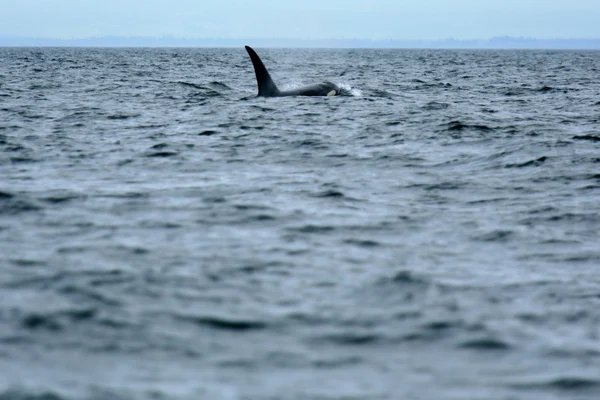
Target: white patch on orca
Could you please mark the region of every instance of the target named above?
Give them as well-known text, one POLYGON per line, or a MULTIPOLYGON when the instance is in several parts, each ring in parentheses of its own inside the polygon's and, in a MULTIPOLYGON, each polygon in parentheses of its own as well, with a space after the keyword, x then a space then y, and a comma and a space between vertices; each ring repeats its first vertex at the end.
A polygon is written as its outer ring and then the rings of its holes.
POLYGON ((332 90, 326 94, 328 95, 326 96, 335 96, 336 94, 336 90, 332 90))

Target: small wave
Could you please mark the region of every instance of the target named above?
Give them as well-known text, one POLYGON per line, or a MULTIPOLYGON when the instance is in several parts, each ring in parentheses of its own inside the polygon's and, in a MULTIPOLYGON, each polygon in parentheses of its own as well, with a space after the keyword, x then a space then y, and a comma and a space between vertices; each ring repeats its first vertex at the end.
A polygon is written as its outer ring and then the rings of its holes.
POLYGON ((429 322, 424 325, 423 326, 424 329, 430 331, 447 331, 454 328, 458 328, 462 326, 461 322, 459 321, 454 321, 443 320, 439 321, 435 321, 429 322))
POLYGON ((448 131, 461 131, 469 129, 471 130, 484 131, 491 131, 494 130, 486 125, 472 124, 474 125, 464 123, 460 121, 457 120, 449 122, 446 126, 448 131))
POLYGON ((347 239, 343 241, 346 244, 354 245, 360 247, 366 248, 370 248, 377 247, 381 245, 379 242, 373 240, 363 239, 347 239))
POLYGON ((60 84, 31 84, 28 89, 32 91, 40 90, 57 89, 62 87, 62 85, 60 84))
POLYGON ((55 316, 51 315, 36 314, 30 314, 24 317, 21 322, 22 327, 28 330, 37 331, 41 330, 50 331, 58 331, 62 330, 62 325, 55 316))
POLYGON ((335 227, 326 225, 319 225, 309 224, 293 228, 289 228, 289 230, 300 233, 327 233, 335 231, 335 227))
POLYGON ((515 232, 510 230, 496 230, 477 236, 473 237, 474 240, 486 242, 497 242, 504 243, 514 236, 515 232))
POLYGON ((0 393, 0 400, 67 400, 67 398, 55 393, 50 391, 44 392, 29 392, 22 390, 10 389, 0 393))
POLYGON ((236 210, 243 211, 250 211, 254 210, 265 211, 272 210, 272 208, 267 206, 256 204, 235 204, 234 207, 236 210))
POLYGON ((22 157, 16 156, 18 157, 11 157, 10 160, 11 162, 16 163, 29 163, 37 161, 33 158, 27 157, 22 157))
POLYGON ((96 196, 99 197, 123 199, 141 199, 150 197, 148 193, 136 192, 113 192, 115 193, 110 193, 100 194, 96 196))
POLYGON ((346 153, 341 153, 337 154, 335 153, 333 154, 327 154, 326 157, 335 158, 346 158, 350 155, 346 153))
POLYGON ((178 320, 190 322, 195 324, 220 330, 245 331, 265 329, 267 326, 266 322, 244 319, 239 319, 230 317, 218 316, 203 316, 181 315, 175 316, 178 320))
POLYGON ((513 88, 515 89, 510 89, 503 94, 506 96, 510 96, 508 97, 524 95, 526 92, 525 90, 518 88, 513 88))
POLYGON ((142 114, 123 114, 119 113, 119 114, 108 115, 106 118, 106 119, 111 120, 123 120, 138 117, 142 114))
POLYGON ((197 89, 204 89, 205 87, 201 85, 193 83, 181 81, 177 82, 177 83, 183 86, 190 87, 197 89))
POLYGON ((399 271, 391 277, 385 278, 380 279, 378 283, 383 284, 393 283, 395 285, 405 285, 409 286, 418 285, 416 286, 428 285, 431 283, 424 278, 421 277, 410 271, 406 270, 399 271))
MULTIPOLYGON (((401 303, 406 306, 422 300, 436 285, 431 281, 426 278, 407 270, 401 270, 390 276, 380 277, 374 280, 362 293, 365 297, 365 301, 375 301, 379 304, 382 302, 390 303, 396 305, 401 303)), ((424 334, 428 335, 429 329, 421 329, 414 334, 420 337, 424 334)), ((398 317, 402 319, 406 317, 403 311, 398 317)))
POLYGON ((293 144, 298 147, 306 147, 314 149, 321 149, 325 150, 329 148, 321 141, 314 139, 305 139, 303 140, 297 141, 293 144))
POLYGON ((266 128, 263 126, 257 126, 241 125, 240 128, 242 130, 263 130, 266 128))
POLYGON ((330 189, 319 193, 315 195, 315 197, 322 198, 341 198, 345 197, 344 193, 340 191, 330 189))
POLYGON ((572 139, 579 140, 585 140, 597 142, 600 141, 600 136, 590 135, 577 135, 572 137, 574 138, 572 139))
POLYGON ((394 95, 391 93, 385 90, 378 89, 374 89, 371 93, 373 97, 384 98, 390 99, 394 98, 394 95))
POLYGON ((415 185, 415 187, 422 187, 424 190, 429 191, 458 190, 466 186, 466 184, 462 182, 438 182, 440 183, 421 185, 415 185))
POLYGON ((302 233, 326 233, 335 231, 335 227, 327 225, 314 225, 310 224, 308 225, 304 225, 297 228, 291 228, 291 230, 302 233))
POLYGON ((255 109, 261 112, 266 112, 275 111, 275 109, 274 108, 270 108, 256 105, 251 105, 250 108, 255 109))
POLYGON ((446 103, 442 103, 434 101, 428 103, 422 108, 425 110, 441 110, 446 109, 450 107, 450 104, 446 103))
POLYGON ((217 131, 213 130, 205 130, 199 133, 198 132, 198 136, 210 136, 218 133, 217 131))
POLYGON ((98 305, 102 306, 117 307, 122 305, 121 301, 117 299, 111 298, 105 295, 100 293, 100 291, 71 284, 69 284, 59 289, 60 293, 76 299, 82 302, 91 302, 98 305))
POLYGON ((246 224, 244 223, 261 222, 274 221, 277 219, 274 215, 264 214, 260 214, 244 217, 236 222, 241 223, 246 224))
POLYGON ((441 87, 445 87, 449 88, 453 86, 453 85, 449 83, 439 82, 429 82, 419 79, 412 79, 410 82, 418 84, 419 85, 415 87, 418 88, 430 88, 441 87))
POLYGON ((26 315, 22 318, 20 323, 21 327, 31 331, 47 331, 52 332, 64 330, 66 326, 76 323, 81 322, 95 318, 97 310, 93 308, 88 308, 84 309, 77 309, 46 313, 35 312, 26 315))
POLYGON ((204 84, 198 84, 189 82, 179 81, 177 83, 185 87, 193 88, 202 91, 204 95, 213 96, 220 96, 224 91, 228 91, 233 90, 228 86, 220 82, 216 81, 211 82, 204 84))
POLYGON ((175 151, 159 151, 157 152, 151 152, 146 154, 145 156, 148 157, 163 157, 161 158, 177 156, 179 153, 175 151))
POLYGON ((543 156, 537 159, 528 161, 523 163, 509 164, 505 165, 505 168, 521 168, 533 166, 539 166, 543 164, 547 159, 547 156, 543 156))
POLYGON ((27 268, 32 267, 40 267, 46 265, 45 261, 31 259, 19 258, 17 259, 11 259, 10 262, 15 265, 19 267, 23 267, 27 268))
POLYGON ((348 345, 353 346, 368 345, 373 344, 381 340, 380 336, 375 334, 369 333, 347 332, 343 332, 345 333, 340 333, 325 335, 314 339, 319 342, 323 341, 339 345, 348 345))
POLYGON ((221 90, 233 90, 229 86, 223 83, 217 81, 213 81, 208 84, 211 88, 221 90))
MULTIPOLYGON (((441 340, 459 334, 464 331, 466 327, 461 320, 439 320, 425 323, 417 327, 417 329, 409 332, 398 335, 397 340, 402 341, 407 341, 411 342, 415 341, 431 343, 432 342, 441 340)), ((399 320, 413 320, 421 318, 423 314, 415 310, 408 311, 408 310, 397 314, 395 318, 399 320)))
POLYGON ((554 88, 546 85, 545 85, 540 88, 536 89, 535 90, 535 91, 543 93, 550 92, 555 90, 554 88))
POLYGON ((0 192, 0 215, 5 214, 9 215, 16 214, 24 212, 37 211, 44 208, 39 205, 26 199, 20 197, 7 192, 0 192))
POLYGON ((482 108, 481 111, 486 113, 493 114, 498 113, 498 111, 497 110, 485 107, 486 108, 482 108))
POLYGON ((313 366, 317 368, 326 369, 337 368, 345 366, 350 366, 363 364, 365 362, 363 358, 356 356, 350 356, 334 359, 319 359, 312 362, 313 366))
POLYGON ((5 148, 5 151, 11 152, 30 151, 30 149, 18 144, 13 144, 15 145, 10 145, 5 148))
POLYGON ((600 181, 600 174, 593 174, 589 176, 588 175, 587 179, 600 181))
POLYGON ((144 130, 155 129, 164 128, 170 126, 167 124, 140 124, 142 125, 130 126, 125 126, 121 128, 123 129, 140 130, 144 130))
POLYGON ((467 340, 459 344, 460 348, 468 349, 481 350, 507 350, 511 348, 509 344, 501 340, 490 338, 484 338, 480 339, 467 340))
POLYGON ((600 380, 597 378, 580 377, 565 376, 559 377, 542 381, 536 381, 519 383, 511 385, 516 388, 525 389, 550 389, 573 392, 574 391, 588 391, 600 389, 600 380))
POLYGON ((66 203, 67 202, 85 197, 77 194, 65 193, 60 193, 58 194, 48 195, 41 198, 42 201, 54 204, 66 203))

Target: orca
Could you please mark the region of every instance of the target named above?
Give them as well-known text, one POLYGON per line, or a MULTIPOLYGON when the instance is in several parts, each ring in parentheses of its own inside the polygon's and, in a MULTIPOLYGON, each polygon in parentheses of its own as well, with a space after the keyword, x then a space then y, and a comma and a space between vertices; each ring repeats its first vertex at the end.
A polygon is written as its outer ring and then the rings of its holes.
POLYGON ((265 97, 301 96, 334 96, 340 94, 340 88, 332 82, 325 82, 286 91, 279 90, 270 75, 257 53, 250 46, 245 46, 246 49, 252 61, 256 76, 258 88, 258 96, 265 97))

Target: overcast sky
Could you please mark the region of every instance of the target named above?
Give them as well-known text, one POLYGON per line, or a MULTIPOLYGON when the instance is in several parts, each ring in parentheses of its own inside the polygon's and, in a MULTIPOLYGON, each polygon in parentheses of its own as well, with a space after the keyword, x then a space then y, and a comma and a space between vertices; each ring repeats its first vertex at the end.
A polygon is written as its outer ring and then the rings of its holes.
POLYGON ((275 38, 326 39, 350 38, 367 39, 485 39, 498 36, 520 36, 542 38, 600 38, 600 0, 346 0, 188 0, 0 0, 0 35, 60 38, 79 38, 103 36, 170 36, 186 38, 275 38))

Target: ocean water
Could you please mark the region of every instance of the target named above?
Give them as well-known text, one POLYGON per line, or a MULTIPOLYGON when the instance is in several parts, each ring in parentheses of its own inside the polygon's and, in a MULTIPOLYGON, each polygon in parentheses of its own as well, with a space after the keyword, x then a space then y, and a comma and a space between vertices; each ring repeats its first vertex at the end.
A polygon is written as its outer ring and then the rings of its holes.
POLYGON ((150 49, 0 48, 0 400, 153 399, 309 400, 360 399, 600 399, 600 52, 540 51, 256 49, 282 89, 328 80, 345 88, 342 96, 327 98, 257 98, 253 67, 244 49, 150 49))

